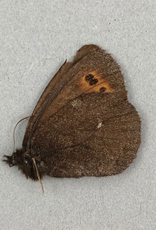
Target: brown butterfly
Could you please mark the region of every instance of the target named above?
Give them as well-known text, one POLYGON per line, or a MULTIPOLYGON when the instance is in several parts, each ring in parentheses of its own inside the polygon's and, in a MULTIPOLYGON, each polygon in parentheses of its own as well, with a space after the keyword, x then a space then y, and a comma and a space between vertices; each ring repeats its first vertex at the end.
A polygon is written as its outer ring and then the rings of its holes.
POLYGON ((141 123, 138 113, 132 104, 128 102, 123 76, 120 67, 112 57, 102 49, 95 45, 84 45, 77 53, 72 62, 65 62, 47 86, 39 100, 29 120, 23 142, 22 149, 17 150, 10 156, 6 156, 5 161, 11 166, 18 165, 19 169, 24 173, 26 177, 34 180, 39 179, 44 175, 48 175, 54 177, 71 177, 94 176, 106 176, 120 173, 128 167, 135 157, 141 141, 141 133, 140 135, 141 123))

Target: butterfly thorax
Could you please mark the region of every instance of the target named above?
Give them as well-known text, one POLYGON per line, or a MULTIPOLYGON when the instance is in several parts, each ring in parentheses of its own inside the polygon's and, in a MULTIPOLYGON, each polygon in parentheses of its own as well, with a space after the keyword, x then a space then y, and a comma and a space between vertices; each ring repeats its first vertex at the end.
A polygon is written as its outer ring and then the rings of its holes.
POLYGON ((12 166, 17 165, 18 167, 26 177, 27 179, 30 178, 34 180, 38 180, 36 170, 33 162, 33 158, 35 159, 36 163, 40 176, 41 178, 44 173, 44 168, 40 165, 42 165, 41 161, 42 162, 39 157, 33 157, 31 156, 31 152, 30 150, 26 151, 26 150, 22 148, 23 149, 18 149, 10 156, 4 156, 7 158, 4 160, 10 167, 14 167, 12 166))

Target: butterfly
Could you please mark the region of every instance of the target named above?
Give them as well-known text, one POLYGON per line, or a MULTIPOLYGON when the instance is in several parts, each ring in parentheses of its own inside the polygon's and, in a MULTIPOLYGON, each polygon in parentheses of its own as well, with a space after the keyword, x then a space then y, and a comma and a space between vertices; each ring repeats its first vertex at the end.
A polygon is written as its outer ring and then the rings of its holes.
POLYGON ((141 142, 141 122, 138 113, 134 107, 128 100, 123 75, 120 67, 110 54, 106 53, 106 51, 95 45, 84 45, 76 54, 71 62, 64 61, 64 63, 45 89, 38 102, 29 120, 23 141, 22 148, 15 150, 11 156, 5 156, 5 162, 12 166, 17 165, 20 170, 25 174, 26 178, 30 178, 34 180, 39 179, 46 175, 63 178, 68 177, 96 176, 97 177, 114 175, 123 172, 133 161, 136 155, 141 142))

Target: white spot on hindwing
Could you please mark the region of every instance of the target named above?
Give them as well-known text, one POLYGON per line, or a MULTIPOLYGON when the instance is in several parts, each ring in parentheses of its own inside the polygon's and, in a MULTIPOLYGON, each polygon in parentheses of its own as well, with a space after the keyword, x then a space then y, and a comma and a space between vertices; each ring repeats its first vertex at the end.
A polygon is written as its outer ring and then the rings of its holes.
POLYGON ((97 127, 98 129, 102 127, 102 125, 103 127, 102 122, 100 122, 97 127))

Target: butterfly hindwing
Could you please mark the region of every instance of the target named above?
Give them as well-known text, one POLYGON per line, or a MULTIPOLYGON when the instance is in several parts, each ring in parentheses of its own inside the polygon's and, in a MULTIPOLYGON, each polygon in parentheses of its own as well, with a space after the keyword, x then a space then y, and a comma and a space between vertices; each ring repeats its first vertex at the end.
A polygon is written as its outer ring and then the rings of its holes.
POLYGON ((101 176, 115 174, 123 171, 133 160, 136 156, 136 153, 140 143, 140 119, 134 107, 127 101, 109 106, 107 102, 107 111, 104 107, 100 107, 101 100, 97 96, 88 109, 88 104, 91 95, 85 95, 74 100, 70 102, 62 108, 53 116, 49 120, 45 120, 40 127, 36 130, 32 139, 32 148, 34 152, 39 152, 43 158, 45 163, 49 169, 55 169, 49 171, 48 175, 62 177, 69 177, 90 176, 92 175, 97 176, 101 176), (94 104, 96 100, 97 106, 94 110, 94 104))

